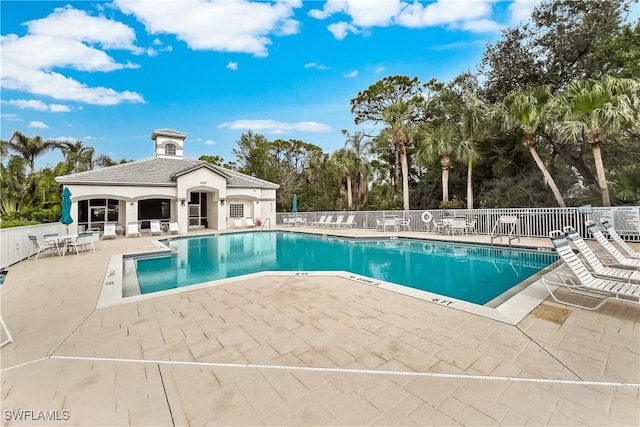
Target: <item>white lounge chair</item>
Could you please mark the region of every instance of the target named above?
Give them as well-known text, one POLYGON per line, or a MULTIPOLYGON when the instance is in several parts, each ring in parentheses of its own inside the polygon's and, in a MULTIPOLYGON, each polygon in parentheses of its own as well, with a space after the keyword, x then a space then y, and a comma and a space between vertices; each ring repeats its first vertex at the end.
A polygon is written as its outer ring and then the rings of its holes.
POLYGON ((102 238, 103 240, 110 239, 114 238, 115 240, 117 237, 116 228, 116 224, 114 223, 106 223, 104 227, 104 230, 102 238))
POLYGON ((242 226, 242 220, 239 218, 235 218, 233 221, 233 227, 236 228, 241 228, 242 226))
POLYGON ((137 236, 140 237, 141 235, 139 228, 138 222, 128 222, 127 225, 127 237, 137 236))
POLYGON ((640 285, 596 277, 590 272, 570 247, 567 239, 562 231, 556 230, 549 234, 556 251, 572 274, 568 275, 561 272, 556 273, 558 281, 550 279, 546 276, 542 277, 541 281, 555 301, 559 303, 589 310, 596 310, 608 301, 613 299, 618 301, 635 304, 640 304, 640 285), (599 300, 595 306, 587 306, 558 299, 551 288, 552 286, 564 287, 571 292, 599 300))
POLYGON ((640 259, 640 252, 636 251, 626 242, 621 237, 610 223, 607 218, 601 218, 601 222, 603 226, 609 235, 621 248, 625 250, 630 258, 640 259))
POLYGON ((457 231, 461 234, 465 234, 466 235, 468 234, 467 229, 468 231, 467 222, 465 218, 454 218, 451 222, 450 229, 450 233, 454 235, 457 231))
POLYGON ((353 228, 357 227, 357 223, 355 221, 355 215, 351 214, 353 215, 348 215, 346 220, 343 224, 342 226, 345 228, 353 228))
POLYGON ((163 230, 162 230, 160 221, 158 220, 152 220, 151 219, 150 224, 149 234, 153 236, 154 235, 159 235, 163 234, 163 230))
POLYGON ((246 219, 245 217, 246 226, 249 227, 254 227, 256 226, 252 217, 247 217, 246 219))
POLYGON ((629 258, 625 256, 614 246, 609 241, 604 235, 600 229, 598 229, 593 221, 587 220, 585 224, 591 234, 610 255, 615 259, 616 263, 626 267, 630 267, 636 269, 640 269, 640 259, 629 258))
POLYGON ((36 261, 41 251, 49 250, 53 252, 54 250, 58 252, 58 255, 60 255, 60 251, 57 242, 57 234, 55 240, 51 239, 52 240, 47 240, 46 239, 44 243, 40 243, 35 235, 28 235, 29 239, 32 244, 32 251, 28 258, 29 260, 35 252, 35 259, 36 261))
POLYGON ((77 255, 80 255, 80 251, 79 248, 87 248, 94 252, 95 252, 94 239, 94 232, 85 232, 79 234, 74 241, 69 242, 67 246, 68 248, 75 249, 77 255))
POLYGON ((311 221, 310 225, 315 226, 319 226, 323 224, 327 216, 325 215, 321 215, 320 219, 318 221, 312 222, 311 221))
POLYGON ((169 224, 168 229, 170 234, 179 234, 179 230, 178 223, 176 222, 169 222, 169 224))
POLYGON ((640 271, 609 267, 605 266, 574 228, 570 226, 565 226, 563 230, 566 236, 575 244, 588 266, 595 276, 603 277, 618 280, 638 282, 640 283, 640 271))
POLYGON ((326 224, 325 222, 325 226, 339 227, 342 223, 343 221, 344 215, 338 215, 335 222, 330 222, 328 220, 326 224))
POLYGON ((319 224, 320 227, 325 227, 331 224, 332 224, 331 219, 332 221, 333 215, 328 215, 323 223, 319 224))

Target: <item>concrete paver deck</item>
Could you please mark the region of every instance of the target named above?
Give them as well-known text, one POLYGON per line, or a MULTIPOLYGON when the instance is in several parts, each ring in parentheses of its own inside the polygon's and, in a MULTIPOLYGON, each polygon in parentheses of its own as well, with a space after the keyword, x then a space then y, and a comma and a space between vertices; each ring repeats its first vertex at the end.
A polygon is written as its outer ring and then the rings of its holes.
MULTIPOLYGON (((116 253, 155 250, 150 237, 110 240, 98 252, 62 257, 47 256, 13 265, 1 290, 2 314, 16 341, 2 349, 1 394, 3 423, 7 425, 408 425, 523 425, 527 424, 574 425, 640 425, 640 309, 612 302, 595 313, 546 301, 516 325, 510 325, 357 282, 330 276, 290 277, 263 277, 95 310, 109 257, 116 253), (15 419, 19 410, 67 412, 69 418, 51 421, 15 419)), ((372 231, 336 231, 342 234, 371 235, 372 231)))

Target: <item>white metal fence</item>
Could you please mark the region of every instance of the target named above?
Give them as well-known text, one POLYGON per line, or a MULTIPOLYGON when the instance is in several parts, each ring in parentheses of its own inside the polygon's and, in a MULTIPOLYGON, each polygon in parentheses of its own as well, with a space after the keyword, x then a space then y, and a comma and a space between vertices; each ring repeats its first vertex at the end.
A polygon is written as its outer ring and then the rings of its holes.
POLYGON ((34 235, 42 242, 43 235, 57 233, 61 235, 66 234, 66 226, 59 222, 53 223, 0 229, 0 268, 4 268, 28 257, 32 250, 32 245, 28 238, 28 235, 34 235))
POLYGON ((334 222, 337 215, 343 214, 345 219, 349 215, 353 214, 358 228, 376 229, 376 219, 394 215, 409 221, 409 228, 413 231, 432 231, 432 223, 423 222, 424 212, 429 212, 435 221, 448 217, 463 217, 468 221, 476 220, 476 233, 487 235, 491 233, 497 220, 502 216, 517 216, 516 234, 523 237, 548 237, 550 231, 561 229, 565 226, 573 226, 582 236, 590 238, 585 225, 586 219, 591 219, 599 226, 601 217, 609 218, 617 232, 628 241, 640 241, 640 206, 629 207, 625 206, 602 208, 595 207, 565 208, 520 208, 486 209, 419 210, 399 211, 370 211, 338 212, 334 211, 316 212, 276 213, 276 221, 277 225, 300 224, 303 220, 308 224, 319 221, 321 215, 332 215, 334 222), (290 218, 303 218, 295 222, 290 218))

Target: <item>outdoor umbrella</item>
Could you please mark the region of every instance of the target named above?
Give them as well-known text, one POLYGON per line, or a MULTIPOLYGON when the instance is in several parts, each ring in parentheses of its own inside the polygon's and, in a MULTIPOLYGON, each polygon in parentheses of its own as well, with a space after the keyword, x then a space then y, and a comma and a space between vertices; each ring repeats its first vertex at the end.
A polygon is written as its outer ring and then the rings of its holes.
POLYGON ((67 225, 67 235, 68 233, 68 225, 74 222, 71 216, 71 204, 72 206, 71 197, 71 193, 69 189, 65 187, 62 194, 61 215, 60 222, 67 225))
POLYGON ((293 199, 292 207, 292 211, 293 213, 297 213, 297 205, 298 199, 297 194, 294 194, 293 199))

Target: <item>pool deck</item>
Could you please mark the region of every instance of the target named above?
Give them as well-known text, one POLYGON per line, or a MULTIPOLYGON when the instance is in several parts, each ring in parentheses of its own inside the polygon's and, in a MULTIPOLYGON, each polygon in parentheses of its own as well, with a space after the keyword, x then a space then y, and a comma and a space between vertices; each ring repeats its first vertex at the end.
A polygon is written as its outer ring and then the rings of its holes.
MULTIPOLYGON (((569 307, 546 300, 515 326, 345 279, 329 276, 261 277, 105 308, 95 309, 111 255, 158 249, 149 236, 108 240, 94 253, 61 257, 42 254, 37 261, 24 261, 12 266, 0 290, 2 314, 16 341, 0 349, 2 425, 426 425, 640 425, 640 307, 612 302, 595 312, 569 307), (42 421, 44 410, 60 420, 42 421)), ((383 233, 367 230, 337 230, 287 226, 286 230, 357 236, 397 236, 488 243, 488 236, 450 236, 419 232, 383 233)), ((520 244, 530 247, 550 247, 547 239, 522 239, 520 244)))

